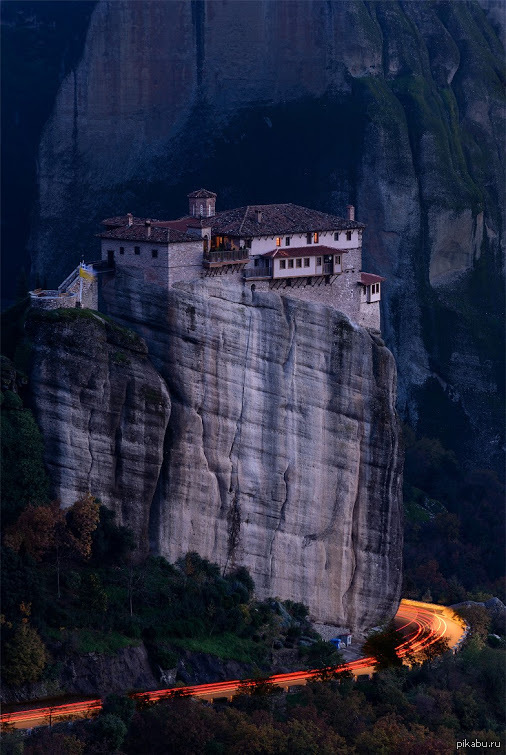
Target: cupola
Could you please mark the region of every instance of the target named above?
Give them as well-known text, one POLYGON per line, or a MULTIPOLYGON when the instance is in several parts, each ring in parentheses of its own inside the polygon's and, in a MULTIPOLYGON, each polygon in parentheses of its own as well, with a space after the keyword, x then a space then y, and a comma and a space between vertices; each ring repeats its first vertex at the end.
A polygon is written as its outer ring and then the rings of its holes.
POLYGON ((210 217, 215 215, 216 194, 206 189, 200 189, 188 194, 189 204, 189 215, 196 217, 210 217))

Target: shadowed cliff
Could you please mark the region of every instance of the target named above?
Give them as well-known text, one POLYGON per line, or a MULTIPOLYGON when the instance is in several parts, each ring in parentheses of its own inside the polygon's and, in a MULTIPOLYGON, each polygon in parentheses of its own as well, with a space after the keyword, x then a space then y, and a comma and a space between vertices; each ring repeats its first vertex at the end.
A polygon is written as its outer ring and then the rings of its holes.
POLYGON ((80 63, 63 82, 39 149, 39 198, 31 243, 34 271, 43 276, 51 270, 57 283, 83 253, 94 258, 96 224, 101 218, 129 210, 152 217, 172 217, 184 212, 186 192, 204 184, 217 191, 219 208, 256 202, 290 201, 340 213, 349 200, 357 206, 357 218, 366 223, 364 268, 386 275, 383 330, 399 366, 399 406, 404 416, 423 434, 439 437, 462 458, 475 465, 500 467, 502 368, 502 278, 504 78, 503 51, 491 8, 490 19, 477 2, 269 2, 126 2, 97 4, 80 63))

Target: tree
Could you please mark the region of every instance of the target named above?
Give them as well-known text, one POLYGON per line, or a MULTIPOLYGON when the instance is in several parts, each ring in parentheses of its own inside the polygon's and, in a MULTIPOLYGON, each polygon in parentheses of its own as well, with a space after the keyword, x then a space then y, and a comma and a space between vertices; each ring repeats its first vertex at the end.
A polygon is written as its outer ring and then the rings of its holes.
POLYGON ((91 495, 87 494, 66 511, 61 509, 58 502, 54 500, 50 505, 38 506, 30 505, 21 513, 16 522, 7 529, 4 539, 5 544, 16 552, 23 551, 37 561, 52 557, 56 566, 57 582, 57 595, 61 596, 60 582, 61 564, 64 558, 71 555, 86 560, 91 557, 92 539, 93 533, 97 526, 99 518, 99 506, 91 495))
POLYGON ((99 520, 99 505, 95 498, 89 493, 88 493, 73 504, 67 513, 66 519, 71 547, 85 560, 90 559, 92 552, 93 534, 97 528, 99 520))
POLYGON ((63 521, 64 515, 56 501, 50 504, 42 506, 28 505, 26 509, 22 511, 15 524, 7 528, 4 538, 5 544, 17 553, 22 549, 36 561, 40 561, 56 545, 55 530, 58 523, 63 521))
POLYGON ((363 647, 363 653, 367 656, 371 656, 375 658, 375 669, 378 670, 394 666, 402 666, 402 659, 398 656, 396 648, 402 643, 404 638, 396 628, 393 621, 388 624, 384 631, 375 632, 369 635, 363 647))
POLYGON ((22 623, 15 630, 12 638, 5 643, 3 662, 3 675, 6 682, 12 685, 18 685, 28 682, 38 681, 47 662, 47 655, 45 646, 36 630, 27 623, 22 623))
POLYGON ((315 679, 319 681, 327 681, 338 677, 350 676, 350 672, 341 668, 344 664, 344 660, 341 654, 332 643, 321 640, 320 640, 301 650, 301 654, 304 658, 306 667, 317 672, 315 679))
POLYGON ((127 726, 121 718, 111 713, 99 716, 93 724, 92 731, 93 739, 104 748, 104 752, 109 753, 118 750, 122 745, 125 739, 127 732, 127 726))

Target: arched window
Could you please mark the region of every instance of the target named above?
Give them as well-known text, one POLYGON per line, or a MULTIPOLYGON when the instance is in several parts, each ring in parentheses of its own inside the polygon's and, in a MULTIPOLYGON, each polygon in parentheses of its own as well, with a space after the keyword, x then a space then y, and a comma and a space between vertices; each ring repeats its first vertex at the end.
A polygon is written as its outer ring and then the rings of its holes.
POLYGON ((203 216, 204 214, 204 208, 202 203, 200 206, 200 215, 203 216))

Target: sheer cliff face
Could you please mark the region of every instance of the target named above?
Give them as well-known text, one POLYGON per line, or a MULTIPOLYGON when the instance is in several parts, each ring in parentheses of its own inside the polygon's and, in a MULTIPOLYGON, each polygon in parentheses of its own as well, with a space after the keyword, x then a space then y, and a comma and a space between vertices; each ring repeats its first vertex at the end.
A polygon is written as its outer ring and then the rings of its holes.
POLYGON ((368 225, 364 237, 364 268, 385 275, 383 330, 399 364, 399 406, 424 433, 437 436, 445 425, 460 428, 447 441, 461 456, 487 466, 497 451, 502 422, 493 399, 503 370, 493 368, 502 351, 499 321, 503 298, 501 275, 504 119, 502 88, 503 49, 494 27, 494 3, 483 0, 486 11, 477 2, 361 2, 274 2, 270 0, 187 2, 102 1, 94 10, 81 63, 63 83, 40 146, 38 210, 32 238, 34 269, 58 283, 83 254, 97 257, 95 234, 99 219, 129 210, 152 217, 173 217, 186 211, 185 193, 203 184, 218 192, 219 209, 254 202, 292 201, 340 214, 350 199, 357 207, 357 217, 368 225), (428 415, 441 417, 441 426, 422 424, 428 415))
POLYGON ((103 288, 108 311, 143 333, 156 373, 143 356, 128 356, 129 364, 116 365, 104 345, 103 326, 86 321, 90 337, 80 338, 80 323, 64 331, 74 346, 63 354, 56 338, 47 346, 47 323, 38 332, 33 378, 38 419, 45 434, 56 482, 69 498, 88 486, 143 538, 148 519, 151 550, 173 560, 191 549, 227 568, 243 564, 251 570, 259 597, 273 595, 306 603, 317 618, 358 628, 371 627, 396 610, 400 589, 402 536, 401 469, 395 401, 395 363, 388 349, 331 308, 212 282, 173 289, 167 297, 153 295, 123 274, 103 288), (115 442, 122 417, 126 437, 129 417, 138 424, 129 444, 115 442), (101 347, 93 352, 91 369, 86 347, 94 331, 99 332, 101 347), (125 500, 116 482, 119 468, 132 486, 125 500), (160 400, 153 406, 146 397, 156 392, 160 400), (64 370, 51 368, 61 357, 64 370), (94 387, 90 388, 90 375, 96 373, 94 387), (160 375, 169 393, 160 385, 160 375))

